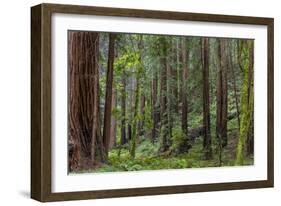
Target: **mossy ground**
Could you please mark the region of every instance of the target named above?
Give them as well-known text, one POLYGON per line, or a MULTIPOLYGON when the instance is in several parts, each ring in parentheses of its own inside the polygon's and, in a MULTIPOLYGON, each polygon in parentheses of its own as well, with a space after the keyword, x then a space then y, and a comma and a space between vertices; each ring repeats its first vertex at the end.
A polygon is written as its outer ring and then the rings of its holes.
MULTIPOLYGON (((202 138, 200 137, 195 140, 192 147, 188 152, 177 155, 172 153, 165 153, 159 154, 158 151, 159 145, 151 143, 148 139, 139 142, 136 151, 136 156, 133 160, 131 157, 128 149, 128 145, 122 148, 115 148, 110 151, 107 164, 100 165, 99 167, 94 169, 88 170, 79 171, 79 173, 105 172, 126 171, 154 170, 167 169, 199 168, 206 167, 216 167, 220 166, 218 153, 215 147, 213 147, 213 158, 210 160, 204 160, 203 156, 202 147, 202 138)), ((235 160, 236 142, 234 142, 236 138, 230 139, 227 147, 223 149, 222 154, 222 159, 221 166, 234 166, 235 160)), ((246 158, 244 165, 253 165, 253 157, 251 156, 246 158)))

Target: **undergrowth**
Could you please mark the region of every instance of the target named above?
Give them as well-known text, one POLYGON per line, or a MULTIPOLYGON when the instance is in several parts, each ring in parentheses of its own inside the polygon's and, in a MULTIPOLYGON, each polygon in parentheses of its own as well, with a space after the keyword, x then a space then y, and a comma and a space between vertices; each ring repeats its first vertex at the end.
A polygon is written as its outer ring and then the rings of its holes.
MULTIPOLYGON (((80 172, 104 172, 127 171, 154 170, 167 169, 199 168, 206 167, 219 167, 219 159, 217 149, 213 147, 213 158, 210 160, 204 160, 202 153, 202 137, 195 139, 191 149, 188 152, 176 155, 170 154, 169 155, 163 154, 159 154, 159 144, 153 144, 150 140, 146 139, 141 141, 136 149, 136 155, 134 159, 131 158, 128 148, 128 145, 121 148, 116 148, 112 149, 109 153, 108 162, 93 170, 85 171, 80 172)), ((234 166, 235 161, 235 157, 232 150, 235 150, 235 148, 225 148, 222 152, 222 159, 221 166, 234 166)), ((253 157, 247 157, 244 164, 249 165, 253 164, 253 157)))

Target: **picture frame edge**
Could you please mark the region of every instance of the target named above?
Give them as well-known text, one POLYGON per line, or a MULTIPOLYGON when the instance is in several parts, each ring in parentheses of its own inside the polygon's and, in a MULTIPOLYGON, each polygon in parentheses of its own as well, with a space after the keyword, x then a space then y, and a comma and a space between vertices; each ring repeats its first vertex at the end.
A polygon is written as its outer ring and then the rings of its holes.
POLYGON ((31 7, 31 155, 31 198, 42 202, 75 200, 124 197, 135 196, 201 192, 229 190, 261 188, 274 187, 274 94, 273 90, 274 86, 273 82, 274 76, 274 18, 262 17, 240 16, 179 12, 171 11, 149 10, 132 9, 126 8, 99 7, 59 4, 48 4, 44 3, 31 7), (268 33, 268 126, 268 166, 267 171, 268 175, 267 180, 223 183, 175 186, 137 188, 129 189, 106 190, 73 192, 52 193, 51 188, 51 19, 52 13, 63 13, 92 14, 97 11, 97 15, 110 16, 126 16, 133 11, 137 13, 126 17, 155 18, 158 14, 161 19, 184 20, 197 21, 231 23, 238 23, 242 19, 242 24, 246 24, 267 25, 268 33), (145 17, 143 13, 150 13, 149 17, 145 17), (110 15, 106 15, 106 11, 111 11, 110 15), (212 18, 206 20, 207 16, 212 18), (216 17, 220 21, 215 21, 216 17), (164 14, 168 15, 165 19, 164 14), (184 14, 188 17, 183 18, 184 14), (143 192, 144 189, 149 192, 143 192), (66 11, 70 8, 70 12, 66 11))

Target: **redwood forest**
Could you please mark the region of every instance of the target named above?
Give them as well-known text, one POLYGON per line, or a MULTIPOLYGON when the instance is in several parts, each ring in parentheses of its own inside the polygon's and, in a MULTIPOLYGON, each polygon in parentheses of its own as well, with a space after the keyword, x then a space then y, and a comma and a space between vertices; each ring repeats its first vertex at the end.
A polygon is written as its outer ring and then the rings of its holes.
POLYGON ((211 167, 236 166, 253 165, 254 161, 254 40, 244 39, 182 36, 114 33, 83 31, 68 31, 68 173, 110 172, 211 167))

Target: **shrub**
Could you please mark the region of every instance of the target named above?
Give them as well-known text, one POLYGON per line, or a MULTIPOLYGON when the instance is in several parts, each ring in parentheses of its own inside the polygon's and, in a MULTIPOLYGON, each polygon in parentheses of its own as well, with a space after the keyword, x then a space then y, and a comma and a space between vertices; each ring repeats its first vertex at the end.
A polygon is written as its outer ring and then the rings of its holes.
POLYGON ((158 144, 154 144, 148 139, 146 139, 142 141, 136 149, 136 158, 145 157, 151 157, 157 154, 158 148, 158 144))
POLYGON ((177 125, 173 128, 172 135, 172 148, 171 146, 172 151, 176 154, 187 152, 190 147, 190 143, 187 138, 187 137, 183 132, 180 126, 178 125, 177 125))

